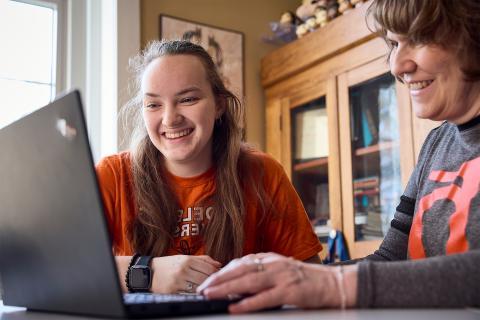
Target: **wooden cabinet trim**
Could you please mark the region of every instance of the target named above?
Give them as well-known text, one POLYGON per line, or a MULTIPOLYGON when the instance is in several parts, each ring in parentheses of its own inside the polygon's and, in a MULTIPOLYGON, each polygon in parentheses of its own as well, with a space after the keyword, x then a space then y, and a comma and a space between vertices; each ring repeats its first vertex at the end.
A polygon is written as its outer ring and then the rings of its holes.
POLYGON ((350 248, 354 252, 355 237, 353 193, 352 160, 350 117, 348 90, 348 81, 347 74, 343 73, 338 76, 338 100, 339 112, 340 142, 341 175, 342 187, 341 186, 343 204, 342 208, 343 216, 343 228, 345 237, 350 248))
MULTIPOLYGON (((338 55, 323 63, 313 66, 309 69, 298 72, 287 79, 265 89, 265 94, 267 99, 274 99, 282 97, 289 97, 295 101, 312 100, 320 96, 319 91, 323 91, 325 81, 332 77, 352 69, 368 63, 376 59, 380 59, 384 61, 388 49, 383 39, 375 38, 367 42, 354 48, 349 51, 338 55)), ((298 103, 292 101, 292 106, 298 103)), ((385 68, 389 67, 385 62, 385 68)))
POLYGON ((277 161, 282 162, 282 138, 278 135, 281 131, 282 127, 281 121, 282 121, 281 113, 282 111, 281 106, 281 102, 279 99, 267 101, 265 109, 266 120, 266 151, 276 159, 277 161))
POLYGON ((349 87, 351 87, 389 72, 389 69, 385 59, 387 58, 383 56, 367 63, 352 69, 347 74, 347 82, 349 87))
POLYGON ((339 115, 337 97, 337 83, 335 77, 330 77, 327 82, 326 106, 327 110, 329 142, 328 171, 329 191, 330 217, 331 227, 334 229, 343 231, 342 208, 342 188, 340 168, 340 149, 339 126, 339 115))
MULTIPOLYGON (((281 100, 281 125, 282 123, 281 133, 282 141, 284 146, 291 146, 291 124, 290 109, 291 107, 290 100, 286 98, 281 100)), ((292 152, 291 148, 287 147, 282 148, 282 163, 290 180, 292 176, 292 152)))

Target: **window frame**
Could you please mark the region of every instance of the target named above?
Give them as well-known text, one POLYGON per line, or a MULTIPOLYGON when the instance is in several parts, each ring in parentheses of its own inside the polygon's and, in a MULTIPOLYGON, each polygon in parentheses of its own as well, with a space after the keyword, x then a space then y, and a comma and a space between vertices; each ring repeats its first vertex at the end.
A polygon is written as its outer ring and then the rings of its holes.
POLYGON ((55 76, 54 84, 55 90, 53 97, 57 94, 65 90, 66 86, 66 73, 67 41, 67 7, 66 0, 9 0, 11 1, 44 7, 55 10, 56 20, 56 31, 55 46, 56 46, 54 70, 55 76))

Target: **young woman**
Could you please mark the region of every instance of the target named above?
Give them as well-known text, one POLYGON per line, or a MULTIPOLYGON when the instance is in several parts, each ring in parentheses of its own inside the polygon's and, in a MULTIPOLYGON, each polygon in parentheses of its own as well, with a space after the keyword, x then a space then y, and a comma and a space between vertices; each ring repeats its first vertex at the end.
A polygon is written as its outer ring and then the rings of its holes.
POLYGON ((186 41, 154 41, 139 55, 131 61, 136 77, 137 95, 126 107, 126 114, 133 117, 134 132, 130 151, 104 158, 96 165, 118 267, 124 289, 138 289, 164 293, 193 292, 207 277, 233 258, 264 251, 273 251, 302 260, 319 261, 318 254, 321 248, 299 198, 281 166, 270 157, 251 148, 242 142, 244 108, 236 96, 226 89, 208 53, 201 47, 186 41), (143 280, 132 275, 131 267, 141 262, 152 272, 153 283, 138 287, 133 282, 143 280))
POLYGON ((374 0, 369 10, 391 49, 389 60, 392 73, 409 88, 414 111, 417 117, 446 121, 429 134, 420 153, 418 163, 402 196, 389 231, 382 244, 376 252, 353 265, 345 266, 312 266, 274 254, 252 255, 233 262, 203 283, 199 290, 211 298, 220 297, 230 293, 258 293, 230 307, 231 312, 244 312, 284 304, 290 304, 308 308, 333 307, 451 307, 480 306, 480 202, 480 59, 480 3, 476 0, 439 0, 433 1, 411 0, 374 0))

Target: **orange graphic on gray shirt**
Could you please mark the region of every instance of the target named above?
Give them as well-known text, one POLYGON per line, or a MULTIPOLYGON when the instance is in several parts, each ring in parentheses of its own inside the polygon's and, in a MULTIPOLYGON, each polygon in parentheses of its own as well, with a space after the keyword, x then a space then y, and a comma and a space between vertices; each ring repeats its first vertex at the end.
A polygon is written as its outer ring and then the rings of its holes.
POLYGON ((420 259, 426 257, 425 249, 422 242, 423 222, 423 216, 433 205, 437 200, 451 200, 455 205, 455 210, 449 219, 449 227, 450 233, 446 245, 446 255, 468 251, 469 247, 466 237, 466 228, 472 200, 479 192, 480 174, 480 157, 462 164, 458 171, 454 172, 449 172, 440 170, 431 172, 428 179, 437 182, 450 183, 449 185, 437 188, 420 200, 417 211, 414 217, 410 234, 408 248, 410 259, 420 259), (453 182, 458 178, 462 179, 461 187, 453 182))

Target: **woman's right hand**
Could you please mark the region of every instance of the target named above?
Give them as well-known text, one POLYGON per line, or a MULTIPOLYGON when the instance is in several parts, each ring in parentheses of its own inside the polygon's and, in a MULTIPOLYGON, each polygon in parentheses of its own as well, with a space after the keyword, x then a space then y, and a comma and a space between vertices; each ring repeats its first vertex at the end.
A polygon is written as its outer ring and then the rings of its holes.
POLYGON ((249 255, 239 259, 234 259, 217 273, 213 275, 200 286, 197 291, 211 299, 225 298, 231 295, 247 295, 244 299, 229 306, 229 311, 233 313, 241 313, 276 307, 286 304, 306 309, 332 307, 352 307, 356 305, 357 277, 357 265, 341 267, 327 266, 305 263, 273 253, 259 253, 249 255))
POLYGON ((212 274, 220 269, 222 264, 206 255, 199 256, 179 255, 172 256, 156 257, 152 259, 151 266, 153 274, 152 287, 152 292, 157 293, 172 293, 185 292, 194 293, 199 285, 212 274))

